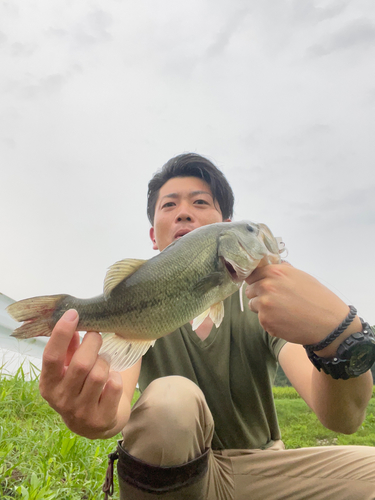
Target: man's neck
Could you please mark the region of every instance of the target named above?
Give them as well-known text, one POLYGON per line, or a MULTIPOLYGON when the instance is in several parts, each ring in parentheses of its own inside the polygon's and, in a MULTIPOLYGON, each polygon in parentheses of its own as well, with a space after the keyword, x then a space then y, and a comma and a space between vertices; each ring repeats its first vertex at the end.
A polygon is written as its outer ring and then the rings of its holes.
POLYGON ((203 323, 194 331, 197 335, 202 341, 206 339, 209 335, 211 331, 213 324, 212 320, 208 317, 203 321, 203 323))

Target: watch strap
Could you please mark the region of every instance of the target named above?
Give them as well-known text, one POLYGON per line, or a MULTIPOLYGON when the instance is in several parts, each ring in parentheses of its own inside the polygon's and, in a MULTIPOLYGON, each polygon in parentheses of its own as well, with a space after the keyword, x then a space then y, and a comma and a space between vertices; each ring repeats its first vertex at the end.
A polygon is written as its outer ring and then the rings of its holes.
POLYGON ((341 343, 337 350, 336 355, 332 358, 326 358, 320 357, 312 351, 306 349, 306 352, 311 362, 319 371, 321 370, 335 379, 341 379, 345 380, 357 377, 369 370, 375 361, 375 335, 370 325, 360 318, 362 325, 362 331, 351 335, 341 343), (351 358, 350 349, 356 346, 364 345, 365 344, 371 349, 372 355, 366 359, 366 364, 359 366, 351 363, 351 358))
POLYGON ((349 312, 347 316, 339 326, 334 330, 324 339, 316 344, 304 345, 304 348, 309 351, 318 351, 322 350, 330 345, 335 339, 339 337, 340 334, 344 332, 344 331, 352 322, 356 316, 358 310, 354 306, 350 305, 349 308, 349 312))

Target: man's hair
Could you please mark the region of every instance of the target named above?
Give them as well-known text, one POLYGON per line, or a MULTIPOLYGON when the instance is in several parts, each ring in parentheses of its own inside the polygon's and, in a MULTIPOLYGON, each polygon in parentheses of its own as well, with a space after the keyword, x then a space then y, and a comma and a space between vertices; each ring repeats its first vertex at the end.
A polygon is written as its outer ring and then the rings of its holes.
POLYGON ((170 159, 153 177, 148 184, 147 214, 152 226, 154 222, 155 208, 160 189, 169 179, 176 177, 198 177, 205 181, 210 187, 214 201, 218 201, 222 214, 224 220, 232 217, 233 213, 234 197, 233 192, 228 182, 222 172, 208 159, 200 155, 193 153, 188 153, 179 155, 170 159))

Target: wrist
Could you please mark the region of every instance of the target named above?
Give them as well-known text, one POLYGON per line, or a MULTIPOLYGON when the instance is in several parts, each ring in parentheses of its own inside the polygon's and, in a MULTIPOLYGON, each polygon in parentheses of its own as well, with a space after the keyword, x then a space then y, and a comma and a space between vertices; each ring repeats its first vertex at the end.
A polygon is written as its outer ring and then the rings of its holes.
MULTIPOLYGON (((336 351, 336 348, 340 345, 344 338, 343 335, 344 331, 347 336, 350 336, 350 328, 357 317, 356 315, 357 311, 354 306, 350 305, 349 307, 349 311, 346 316, 340 324, 324 338, 317 343, 304 345, 304 347, 308 353, 318 352, 318 357, 329 357, 334 355, 336 351)), ((355 322, 354 328, 356 328, 357 322, 355 322)), ((358 318, 359 324, 361 320, 358 318)), ((355 329, 353 333, 356 331, 360 331, 355 329)))
POLYGON ((341 344, 346 339, 353 334, 362 330, 362 326, 360 318, 356 316, 351 324, 346 328, 344 332, 328 346, 323 349, 318 351, 312 351, 320 357, 325 358, 330 358, 334 357, 336 353, 338 348, 341 344))
POLYGON ((365 322, 360 317, 361 326, 361 330, 350 334, 342 341, 333 357, 322 357, 312 350, 307 348, 306 349, 307 356, 318 371, 322 371, 329 375, 333 378, 346 380, 350 378, 356 378, 370 370, 375 361, 375 335, 369 324, 365 322))

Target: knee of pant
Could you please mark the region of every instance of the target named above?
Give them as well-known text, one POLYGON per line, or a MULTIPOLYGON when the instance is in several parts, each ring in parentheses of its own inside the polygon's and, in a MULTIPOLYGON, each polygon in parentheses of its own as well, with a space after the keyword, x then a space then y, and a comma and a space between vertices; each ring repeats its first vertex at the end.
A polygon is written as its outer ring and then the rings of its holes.
POLYGON ((138 421, 140 425, 144 425, 153 430, 153 436, 158 442, 167 440, 170 442, 174 440, 187 441, 191 440, 193 435, 204 441, 209 438, 213 424, 213 419, 202 392, 198 386, 190 380, 180 376, 172 376, 156 379, 147 387, 139 401, 139 407, 135 408, 133 418, 138 421))
POLYGON ((123 431, 124 447, 130 454, 148 463, 159 465, 173 465, 186 462, 191 460, 204 452, 211 442, 213 431, 213 419, 202 392, 197 385, 185 378, 177 376, 172 376, 154 380, 146 389, 133 408, 130 419, 123 431))
POLYGON ((144 405, 143 412, 146 408, 154 422, 158 422, 164 427, 169 423, 173 425, 179 424, 183 426, 189 423, 189 420, 196 419, 197 413, 201 413, 201 407, 206 404, 204 395, 200 389, 195 383, 184 377, 178 376, 170 376, 157 379, 152 382, 143 393, 144 399, 144 405))

